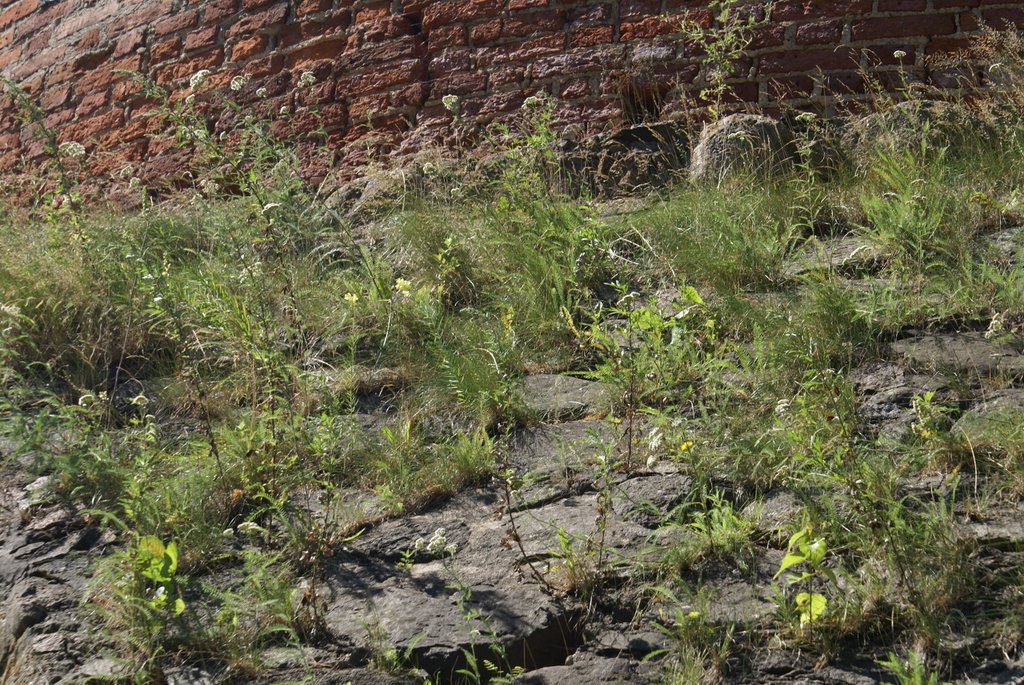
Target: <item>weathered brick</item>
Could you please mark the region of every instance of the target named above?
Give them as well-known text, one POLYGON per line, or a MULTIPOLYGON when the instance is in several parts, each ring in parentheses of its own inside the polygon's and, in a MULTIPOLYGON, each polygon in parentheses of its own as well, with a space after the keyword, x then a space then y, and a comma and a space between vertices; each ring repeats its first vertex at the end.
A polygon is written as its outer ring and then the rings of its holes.
POLYGON ((185 52, 191 52, 202 49, 209 48, 217 44, 218 26, 210 26, 191 31, 187 35, 183 47, 185 52))
POLYGON ((796 43, 800 45, 810 45, 833 44, 837 43, 842 35, 843 23, 838 20, 829 20, 827 21, 817 21, 803 24, 798 27, 796 33, 796 43))
POLYGON ((178 32, 195 27, 198 23, 199 19, 199 12, 196 8, 178 13, 159 22, 154 26, 153 30, 156 37, 178 32))
POLYGON ((933 36, 956 33, 955 15, 951 13, 943 14, 925 14, 887 18, 878 18, 852 22, 851 27, 851 38, 856 41, 909 36, 933 36))
POLYGON ((265 50, 269 44, 269 38, 264 35, 259 34, 243 38, 230 45, 230 61, 235 62, 241 62, 249 59, 265 50))
POLYGON ((770 74, 803 71, 813 71, 819 68, 825 70, 848 68, 855 66, 859 58, 859 52, 851 48, 839 48, 837 49, 816 49, 794 50, 766 54, 761 56, 759 69, 762 74, 770 74))
POLYGON ((878 12, 925 12, 928 8, 928 0, 878 0, 878 12))
POLYGON ((228 29, 228 36, 232 37, 260 32, 271 32, 280 27, 287 15, 287 4, 278 4, 256 14, 242 17, 228 29))
POLYGON ((322 41, 296 50, 287 55, 286 62, 287 67, 293 69, 299 69, 321 60, 332 60, 342 53, 345 47, 345 42, 343 38, 322 41))
POLYGON ((15 0, 17 1, 0 11, 0 29, 6 28, 21 19, 29 15, 37 9, 39 5, 39 0, 15 0))
POLYGON ((614 27, 610 25, 605 26, 588 26, 579 28, 572 31, 569 38, 569 47, 574 48, 612 43, 614 36, 614 27))

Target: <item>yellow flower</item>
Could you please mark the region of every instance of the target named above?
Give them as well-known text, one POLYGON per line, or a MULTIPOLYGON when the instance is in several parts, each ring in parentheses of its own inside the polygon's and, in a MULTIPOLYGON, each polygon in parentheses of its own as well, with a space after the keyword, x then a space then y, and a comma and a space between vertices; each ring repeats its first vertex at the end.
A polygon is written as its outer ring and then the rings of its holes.
POLYGON ((680 445, 679 452, 685 452, 689 450, 694 446, 694 442, 689 440, 684 442, 680 445))
POLYGON ((342 298, 351 305, 355 305, 359 300, 359 296, 355 293, 351 292, 347 292, 342 298))
POLYGON ((395 282, 394 289, 398 292, 404 295, 408 295, 410 293, 412 284, 409 280, 402 278, 398 278, 395 282))

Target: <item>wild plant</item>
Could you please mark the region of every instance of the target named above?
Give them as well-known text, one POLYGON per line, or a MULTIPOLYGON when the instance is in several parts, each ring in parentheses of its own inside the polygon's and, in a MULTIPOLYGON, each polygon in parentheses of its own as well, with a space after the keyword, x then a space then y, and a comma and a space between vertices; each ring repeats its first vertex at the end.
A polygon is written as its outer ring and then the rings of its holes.
POLYGON ((688 18, 681 24, 681 33, 693 47, 701 70, 700 74, 701 86, 698 92, 701 103, 707 107, 713 118, 722 116, 731 88, 730 80, 739 75, 743 58, 758 29, 768 24, 770 20, 773 2, 750 2, 746 0, 715 0, 707 6, 712 18, 709 25, 703 18, 688 18))
POLYGON ((804 567, 799 574, 787 573, 785 577, 786 587, 772 586, 776 596, 776 606, 782 617, 794 614, 799 621, 800 632, 813 628, 813 623, 824 617, 829 605, 829 599, 819 591, 827 580, 828 587, 834 588, 838 586, 838 577, 835 570, 825 565, 828 549, 826 541, 822 538, 813 536, 813 530, 809 527, 804 527, 791 537, 787 546, 787 552, 773 578, 777 579, 790 568, 800 566, 804 567), (790 597, 787 588, 796 587, 798 591, 790 597))

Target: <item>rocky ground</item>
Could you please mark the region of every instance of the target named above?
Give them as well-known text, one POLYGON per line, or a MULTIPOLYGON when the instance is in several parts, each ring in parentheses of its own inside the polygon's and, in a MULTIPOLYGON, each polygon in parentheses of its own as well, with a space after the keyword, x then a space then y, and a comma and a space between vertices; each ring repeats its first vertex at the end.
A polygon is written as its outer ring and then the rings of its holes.
MULTIPOLYGON (((695 483, 677 462, 642 463, 639 453, 631 469, 602 471, 601 455, 624 450, 624 427, 602 420, 615 400, 611 387, 570 377, 544 374, 527 377, 521 387, 525 402, 542 421, 516 431, 503 450, 508 471, 491 483, 436 502, 416 515, 381 520, 333 552, 316 587, 306 587, 321 628, 308 647, 275 649, 265 655, 269 670, 258 682, 379 683, 422 682, 417 668, 446 683, 466 664, 466 654, 497 660, 489 645, 496 640, 521 683, 658 683, 665 677, 658 656, 673 647, 657 605, 643 599, 643 569, 652 565, 668 544, 658 527, 671 509, 688 496, 695 483)), ((0 683, 75 683, 124 675, 116 655, 104 649, 107 639, 97 632, 94 611, 85 607, 93 564, 115 544, 115 536, 87 514, 45 502, 45 480, 28 475, 29 454, 7 460, 0 502, 0 573, 3 601, 0 610, 0 683)), ((911 398, 930 390, 954 409, 955 427, 970 436, 988 421, 1024 419, 1024 340, 995 338, 977 330, 919 333, 908 331, 875 358, 852 372, 863 430, 898 439, 910 430, 915 417, 911 398)), ((846 644, 829 660, 779 647, 773 639, 773 578, 786 547, 777 532, 789 529, 801 505, 793 493, 778 489, 760 498, 753 564, 711 563, 698 570, 705 594, 681 606, 700 612, 709 626, 736 624, 735 649, 723 664, 723 680, 738 683, 874 683, 890 677, 876 663, 886 650, 846 644)), ((984 486, 965 472, 957 492, 951 492, 949 474, 936 473, 901 484, 911 498, 948 498, 956 508, 957 534, 974 543, 974 555, 993 568, 1023 567, 1024 509, 1018 501, 994 501, 980 512, 961 494, 984 486)), ((967 632, 949 636, 950 650, 964 656, 956 683, 1024 683, 1022 655, 967 632)), ((853 288, 877 256, 873 247, 853 238, 823 242, 793 260, 788 269, 793 276, 818 268, 849 269, 853 288)), ((1010 264, 1024 245, 1024 229, 1015 228, 991 236, 994 249, 1010 264)), ((189 667, 167 672, 167 682, 176 685, 216 683, 226 674, 189 667)), ((754 511, 750 498, 728 481, 717 484, 738 510, 754 511)), ((349 501, 372 517, 377 503, 365 494, 353 493, 349 501)), ((314 517, 330 518, 314 491, 304 503, 314 517)), ((390 420, 385 410, 356 417, 366 427, 390 420)))

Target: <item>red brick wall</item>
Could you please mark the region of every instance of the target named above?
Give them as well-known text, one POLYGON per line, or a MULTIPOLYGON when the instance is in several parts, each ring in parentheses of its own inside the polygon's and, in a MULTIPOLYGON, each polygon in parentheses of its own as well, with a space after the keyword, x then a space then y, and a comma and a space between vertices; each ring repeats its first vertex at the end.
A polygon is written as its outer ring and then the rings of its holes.
MULTIPOLYGON (((62 139, 85 143, 100 174, 128 160, 148 160, 149 175, 169 174, 177 164, 169 139, 151 136, 159 122, 147 114, 154 106, 121 70, 145 73, 161 85, 181 92, 193 72, 210 68, 212 85, 224 86, 238 73, 253 75, 240 98, 267 111, 290 107, 293 127, 313 126, 303 109, 316 103, 335 148, 345 154, 346 145, 369 134, 407 147, 448 135, 451 116, 441 104, 442 95, 459 95, 465 122, 482 122, 519 109, 525 98, 541 89, 558 98, 562 121, 592 127, 615 125, 653 108, 670 88, 695 78, 697 50, 682 39, 678 29, 683 18, 710 22, 704 0, 42 0, 7 0, 0 12, 0 72, 33 94, 62 139), (295 91, 301 72, 314 71, 318 81, 312 89, 295 91)), ((995 0, 776 0, 771 23, 759 30, 733 84, 737 99, 770 108, 782 97, 791 101, 822 96, 822 86, 840 91, 862 87, 855 73, 862 66, 893 74, 898 64, 921 77, 928 56, 964 46, 979 24, 1024 26, 1024 3, 995 0), (900 61, 892 55, 897 49, 907 53, 900 61)), ((0 168, 12 169, 39 156, 43 147, 20 126, 12 106, 0 101, 0 168)))

